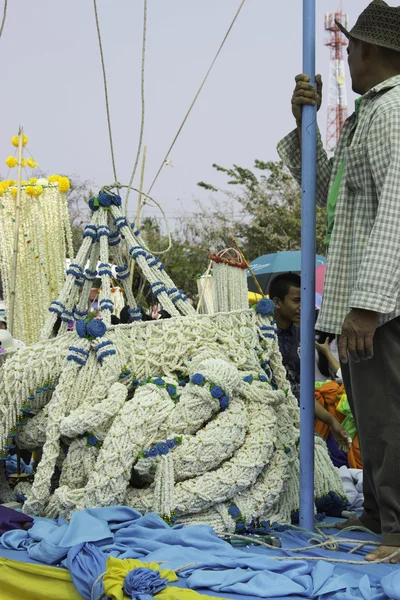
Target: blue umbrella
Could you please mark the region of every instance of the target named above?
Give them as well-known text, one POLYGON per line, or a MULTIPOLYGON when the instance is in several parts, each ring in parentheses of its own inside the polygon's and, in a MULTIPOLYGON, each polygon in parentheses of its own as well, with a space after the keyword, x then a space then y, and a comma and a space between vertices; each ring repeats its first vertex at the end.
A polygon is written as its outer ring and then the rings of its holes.
MULTIPOLYGON (((268 292, 268 287, 271 279, 275 276, 281 273, 290 272, 301 273, 301 251, 284 251, 277 253, 264 255, 256 259, 250 263, 250 267, 257 279, 264 293, 268 292)), ((247 271, 249 291, 257 292, 258 291, 250 273, 247 271)), ((320 255, 316 255, 316 267, 325 263, 326 259, 320 255)))

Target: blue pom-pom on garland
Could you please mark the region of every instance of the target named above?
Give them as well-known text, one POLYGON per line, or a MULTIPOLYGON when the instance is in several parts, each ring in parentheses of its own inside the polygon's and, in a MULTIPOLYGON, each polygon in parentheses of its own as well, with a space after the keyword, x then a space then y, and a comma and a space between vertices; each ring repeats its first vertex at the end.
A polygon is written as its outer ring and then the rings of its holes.
POLYGON ((93 319, 87 323, 86 328, 87 334, 95 338, 102 337, 106 333, 107 329, 107 328, 104 322, 97 319, 93 319))
POLYGON ((101 207, 108 208, 111 206, 112 200, 112 196, 109 194, 105 192, 103 192, 99 194, 98 198, 98 202, 101 207))
POLYGON ((275 311, 275 305, 273 301, 269 299, 265 298, 263 298, 257 303, 256 308, 256 312, 262 316, 267 316, 273 314, 275 311))
POLYGON ((219 402, 221 410, 225 410, 229 405, 229 399, 228 397, 224 395, 219 400, 219 402))
POLYGON ((78 333, 79 337, 84 338, 86 337, 86 323, 84 320, 78 319, 80 320, 76 320, 75 324, 77 335, 78 333))
POLYGON ((159 455, 164 455, 168 453, 169 451, 169 447, 167 443, 165 442, 161 442, 156 445, 157 450, 159 455))
POLYGON ((191 383, 192 383, 199 386, 203 385, 205 381, 205 379, 203 375, 199 373, 195 373, 191 378, 191 383))
POLYGON ((210 391, 212 396, 219 399, 223 397, 224 396, 224 392, 220 386, 215 385, 215 386, 212 387, 210 391))
POLYGON ((95 446, 97 445, 99 441, 95 436, 92 435, 87 437, 87 444, 90 446, 95 446))
POLYGON ((235 505, 233 505, 229 507, 228 511, 230 515, 234 518, 239 516, 240 514, 240 509, 235 505))

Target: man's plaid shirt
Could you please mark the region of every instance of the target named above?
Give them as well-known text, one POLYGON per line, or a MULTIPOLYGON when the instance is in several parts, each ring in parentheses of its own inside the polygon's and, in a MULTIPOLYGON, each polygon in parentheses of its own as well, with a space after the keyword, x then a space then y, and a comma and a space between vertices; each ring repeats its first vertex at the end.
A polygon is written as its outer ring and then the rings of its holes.
MULTIPOLYGON (((318 135, 317 150, 317 204, 326 206, 330 188, 342 163, 347 158, 336 206, 335 221, 329 248, 323 299, 317 328, 325 332, 340 334, 344 320, 351 308, 359 308, 381 313, 381 324, 400 316, 400 84, 399 75, 378 85, 363 96, 359 110, 358 123, 355 131, 355 113, 348 119, 343 127, 334 157, 329 160, 318 135)), ((298 135, 296 129, 278 144, 279 155, 297 181, 301 182, 301 156, 298 135)))

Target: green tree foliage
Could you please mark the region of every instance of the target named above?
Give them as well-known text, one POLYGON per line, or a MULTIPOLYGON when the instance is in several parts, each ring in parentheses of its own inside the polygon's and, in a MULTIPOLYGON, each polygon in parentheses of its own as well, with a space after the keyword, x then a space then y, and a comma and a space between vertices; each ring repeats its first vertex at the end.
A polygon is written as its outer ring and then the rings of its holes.
MULTIPOLYGON (((229 200, 236 203, 237 213, 235 218, 230 218, 230 229, 235 231, 238 239, 248 260, 252 260, 261 255, 286 250, 299 250, 301 246, 301 193, 298 185, 281 162, 265 162, 256 160, 254 166, 257 175, 253 171, 235 165, 229 169, 213 164, 214 168, 228 176, 227 184, 239 188, 234 191, 223 192, 229 200)), ((325 218, 325 211, 317 207, 317 222, 316 226, 317 242, 317 253, 324 254, 325 218)), ((198 185, 211 191, 220 191, 216 187, 201 181, 198 185)), ((224 205, 219 205, 218 218, 221 219, 220 210, 224 210, 224 205)), ((214 218, 214 213, 210 220, 214 218)))

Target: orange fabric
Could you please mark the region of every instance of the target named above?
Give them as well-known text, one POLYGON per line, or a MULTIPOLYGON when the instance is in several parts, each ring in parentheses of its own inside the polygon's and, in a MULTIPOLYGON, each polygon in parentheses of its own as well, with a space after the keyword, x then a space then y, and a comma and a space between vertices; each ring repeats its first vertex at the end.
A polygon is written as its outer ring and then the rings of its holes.
MULTIPOLYGON (((344 386, 334 381, 330 381, 315 389, 315 399, 340 423, 344 420, 345 416, 337 411, 336 407, 339 401, 340 396, 344 393, 344 386)), ((315 419, 315 433, 327 440, 329 433, 329 427, 318 419, 315 419)))
MULTIPOLYGON (((345 393, 344 386, 334 381, 330 381, 315 389, 315 399, 331 414, 336 418, 339 423, 342 423, 345 418, 343 414, 337 411, 336 407, 340 401, 340 397, 345 393)), ((359 442, 358 434, 356 434, 353 440, 351 449, 348 455, 348 463, 350 468, 362 469, 363 467, 359 442)), ((315 433, 327 440, 329 433, 329 427, 316 418, 314 427, 315 433)))
POLYGON ((350 468, 362 469, 363 465, 360 448, 359 442, 358 433, 354 437, 352 444, 351 450, 348 454, 348 462, 350 468))

